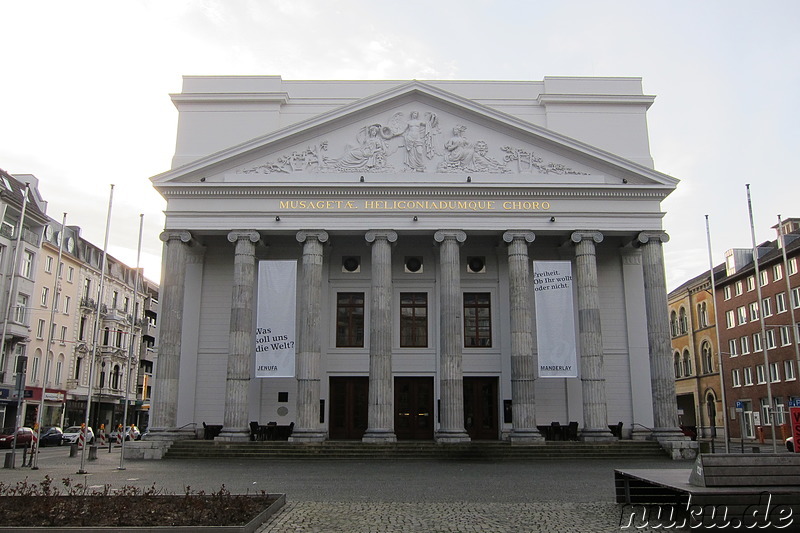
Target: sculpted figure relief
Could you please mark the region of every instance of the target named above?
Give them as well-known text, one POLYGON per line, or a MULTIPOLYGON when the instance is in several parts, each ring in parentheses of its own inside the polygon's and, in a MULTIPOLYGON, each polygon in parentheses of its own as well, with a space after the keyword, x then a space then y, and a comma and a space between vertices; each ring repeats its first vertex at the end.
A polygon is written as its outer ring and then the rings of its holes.
POLYGON ((264 161, 256 166, 241 169, 236 172, 247 174, 353 172, 386 172, 398 170, 417 172, 433 171, 443 173, 471 172, 475 173, 566 174, 587 174, 568 167, 563 164, 545 160, 529 147, 502 146, 492 149, 486 140, 470 141, 465 134, 467 126, 459 124, 452 128, 452 135, 443 145, 436 140, 439 133, 439 118, 436 113, 413 110, 406 115, 403 111, 395 112, 385 124, 377 122, 361 127, 356 135, 357 144, 345 144, 339 158, 326 157, 330 140, 320 139, 318 144, 309 146, 302 150, 285 153, 270 161, 264 161), (491 156, 492 150, 504 156, 499 160, 491 156))

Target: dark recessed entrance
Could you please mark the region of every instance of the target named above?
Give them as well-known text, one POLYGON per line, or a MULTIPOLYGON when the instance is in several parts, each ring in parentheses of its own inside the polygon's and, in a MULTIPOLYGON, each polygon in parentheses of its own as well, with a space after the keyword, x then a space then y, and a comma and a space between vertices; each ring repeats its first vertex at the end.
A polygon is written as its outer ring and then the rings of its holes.
POLYGON ((432 377, 397 377, 394 382, 395 388, 395 432, 398 440, 432 440, 434 427, 433 394, 433 387, 434 383, 432 377))
POLYGON ((361 440, 368 426, 368 399, 369 377, 330 377, 330 411, 329 438, 333 440, 361 440))
POLYGON ((464 417, 466 430, 472 440, 498 440, 498 408, 497 377, 463 377, 464 393, 464 417))

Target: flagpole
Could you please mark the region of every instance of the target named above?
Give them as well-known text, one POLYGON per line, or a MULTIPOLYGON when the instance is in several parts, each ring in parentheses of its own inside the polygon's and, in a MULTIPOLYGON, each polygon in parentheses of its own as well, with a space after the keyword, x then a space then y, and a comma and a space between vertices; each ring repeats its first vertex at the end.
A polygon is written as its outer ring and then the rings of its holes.
POLYGON ((34 453, 32 470, 38 469, 38 460, 40 445, 41 429, 45 404, 45 395, 47 383, 49 376, 49 366, 48 364, 50 348, 53 342, 53 325, 58 302, 58 296, 60 292, 61 263, 63 255, 63 247, 66 239, 65 234, 67 212, 63 213, 61 228, 61 237, 59 240, 59 249, 53 286, 53 295, 52 299, 47 341, 45 352, 45 367, 40 401, 35 430, 36 430, 36 441, 37 445, 34 453))
MULTIPOLYGON (((751 198, 750 191, 750 185, 746 183, 748 208, 750 223, 751 235, 753 250, 754 272, 757 291, 760 327, 761 327, 762 346, 764 363, 764 373, 767 386, 768 400, 768 415, 771 415, 773 404, 771 381, 769 374, 768 343, 762 301, 763 303, 760 276, 758 250, 756 242, 751 198)), ((777 453, 776 434, 774 421, 766 420, 770 423, 773 445, 773 453, 777 453)))
MULTIPOLYGON (((729 446, 729 435, 725 381, 723 366, 723 361, 724 357, 721 349, 719 327, 716 298, 716 288, 714 274, 710 228, 708 215, 705 214, 708 250, 709 267, 713 306, 717 350, 719 358, 719 372, 721 388, 721 397, 723 408, 723 429, 725 445, 725 454, 730 453, 729 446)), ((715 421, 711 422, 715 425, 715 421)))
MULTIPOLYGON (((110 189, 103 253, 101 266, 99 292, 98 299, 96 303, 96 311, 91 359, 89 363, 89 380, 87 394, 87 403, 85 413, 84 425, 81 430, 84 434, 89 425, 89 421, 93 388, 94 373, 96 364, 96 358, 100 320, 100 314, 104 291, 105 272, 107 259, 107 251, 109 236, 114 185, 110 184, 110 189)), ((77 473, 82 474, 88 473, 85 469, 86 453, 89 443, 84 441, 84 445, 82 449, 80 469, 77 473)))
MULTIPOLYGON (((3 372, 7 368, 10 357, 5 357, 5 338, 7 333, 8 321, 11 312, 13 291, 16 278, 19 267, 18 263, 20 254, 22 233, 23 231, 29 193, 30 184, 26 182, 23 196, 23 200, 19 222, 17 230, 17 235, 13 260, 12 272, 9 280, 6 310, 3 324, 2 337, 0 340, 0 354, 5 358, 3 372)), ((12 447, 12 468, 15 468, 15 459, 17 432, 20 426, 21 414, 21 402, 24 392, 24 376, 26 369, 23 364, 23 368, 18 369, 22 375, 22 391, 17 383, 18 392, 17 405, 17 409, 12 447)), ((21 359, 26 363, 26 356, 21 359)))
POLYGON ((136 307, 138 298, 140 274, 140 264, 142 243, 143 225, 143 220, 144 214, 140 214, 140 223, 137 253, 136 272, 134 283, 134 296, 133 300, 134 308, 133 320, 131 326, 130 340, 126 384, 125 401, 123 413, 123 431, 125 431, 122 438, 119 470, 125 470, 124 463, 125 442, 128 430, 127 425, 127 418, 130 388, 130 378, 132 374, 132 364, 134 357, 135 341, 135 326, 137 318, 136 307))

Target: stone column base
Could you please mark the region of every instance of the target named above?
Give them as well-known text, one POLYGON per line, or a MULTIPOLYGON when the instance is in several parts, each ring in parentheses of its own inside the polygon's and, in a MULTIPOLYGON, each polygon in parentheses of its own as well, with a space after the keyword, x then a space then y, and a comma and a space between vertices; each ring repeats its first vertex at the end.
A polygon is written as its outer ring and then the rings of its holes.
POLYGON ((613 436, 609 429, 597 428, 583 428, 580 432, 579 440, 587 442, 607 442, 620 440, 617 437, 613 436))
POLYGON ((441 430, 436 432, 435 433, 435 439, 438 444, 462 444, 471 442, 471 439, 466 431, 452 430, 441 430))
POLYGON ((362 438, 362 442, 369 443, 389 444, 398 442, 396 436, 393 430, 385 429, 368 429, 362 438))
POLYGON ((295 429, 289 438, 289 442, 302 443, 310 443, 323 442, 327 440, 327 433, 321 430, 305 429, 295 429))
POLYGON ((538 430, 522 429, 513 429, 509 436, 509 439, 512 445, 544 445, 545 439, 538 430))
POLYGON ((246 442, 250 440, 250 433, 249 429, 225 429, 223 428, 222 432, 217 436, 214 439, 215 442, 246 442))

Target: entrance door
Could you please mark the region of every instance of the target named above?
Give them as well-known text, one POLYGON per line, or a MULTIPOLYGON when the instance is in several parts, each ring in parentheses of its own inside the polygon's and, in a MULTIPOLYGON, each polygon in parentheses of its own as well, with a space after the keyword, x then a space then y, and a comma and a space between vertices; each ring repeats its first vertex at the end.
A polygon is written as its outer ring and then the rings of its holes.
POLYGON ((397 377, 394 382, 395 388, 395 433, 398 440, 433 440, 433 377, 397 377))
POLYGON ((498 425, 498 408, 497 377, 463 377, 464 393, 464 421, 466 430, 472 440, 499 440, 498 425))
POLYGON ((333 440, 361 440, 368 426, 368 395, 369 377, 330 377, 330 412, 329 437, 333 440))

